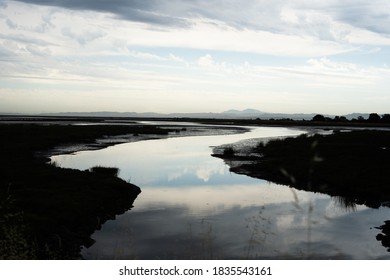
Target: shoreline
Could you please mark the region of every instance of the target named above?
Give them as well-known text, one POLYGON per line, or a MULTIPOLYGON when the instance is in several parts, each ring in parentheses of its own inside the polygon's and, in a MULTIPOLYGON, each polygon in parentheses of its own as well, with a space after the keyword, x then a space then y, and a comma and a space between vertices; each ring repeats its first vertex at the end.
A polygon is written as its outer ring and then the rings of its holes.
POLYGON ((141 191, 139 187, 129 183, 111 174, 105 174, 101 172, 82 171, 57 167, 46 163, 45 159, 37 156, 36 152, 49 149, 61 143, 92 142, 95 137, 106 133, 119 134, 123 132, 124 128, 106 128, 104 132, 101 127, 90 128, 86 130, 75 127, 59 126, 19 125, 0 125, 0 151, 2 155, 0 159, 0 213, 1 217, 0 230, 0 259, 81 259, 81 246, 90 246, 94 242, 90 237, 103 223, 132 208, 134 201, 141 191))
POLYGON ((202 136, 223 135, 238 134, 247 132, 251 129, 248 129, 236 126, 206 126, 201 124, 197 125, 186 125, 184 124, 180 126, 178 125, 171 126, 165 125, 156 125, 163 129, 170 131, 166 134, 129 134, 109 136, 95 139, 94 142, 86 143, 74 143, 61 145, 42 151, 37 151, 37 156, 40 157, 47 158, 63 154, 70 154, 85 151, 90 151, 103 149, 111 146, 142 141, 184 137, 202 136))

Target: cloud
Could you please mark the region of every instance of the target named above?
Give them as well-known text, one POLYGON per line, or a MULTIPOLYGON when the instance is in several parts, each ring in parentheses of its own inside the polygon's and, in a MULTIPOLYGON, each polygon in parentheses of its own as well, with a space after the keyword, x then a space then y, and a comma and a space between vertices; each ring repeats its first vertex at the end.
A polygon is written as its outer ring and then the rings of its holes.
POLYGON ((36 45, 41 47, 54 46, 57 44, 48 40, 42 39, 34 37, 29 35, 19 34, 9 34, 3 35, 5 34, 0 34, 0 40, 2 40, 5 42, 13 42, 17 44, 23 44, 21 45, 31 44, 36 45))
POLYGON ((102 0, 17 0, 24 3, 60 7, 73 10, 94 11, 109 13, 125 20, 170 27, 191 28, 191 20, 200 18, 219 21, 238 29, 248 29, 268 31, 278 33, 313 32, 318 35, 324 35, 323 31, 335 22, 339 22, 377 33, 390 34, 390 2, 382 0, 346 0, 341 2, 336 0, 322 1, 296 0, 292 1, 282 0, 275 0, 271 2, 267 0, 248 0, 244 2, 237 0, 211 0, 207 1, 197 0, 190 1, 180 0, 165 1, 151 0, 147 1, 127 0, 106 1, 102 0))
POLYGON ((62 35, 75 40, 81 45, 85 45, 95 40, 103 37, 106 35, 103 31, 98 29, 94 30, 85 30, 80 32, 76 32, 72 30, 68 27, 64 27, 62 30, 62 35))
POLYGON ((26 47, 27 51, 28 51, 33 55, 43 57, 47 56, 51 54, 51 52, 49 48, 46 48, 38 47, 34 45, 29 45, 27 46, 26 47))
MULTIPOLYGON (((295 110, 287 103, 296 104, 296 108, 302 108, 306 104, 312 108, 317 100, 313 96, 327 95, 318 104, 328 103, 345 105, 361 99, 355 97, 341 101, 344 93, 359 94, 365 98, 360 108, 376 102, 368 102, 374 95, 385 100, 375 103, 381 108, 388 104, 388 68, 381 68, 387 59, 386 55, 390 46, 390 36, 386 36, 387 25, 380 28, 382 23, 386 23, 387 4, 383 1, 373 0, 369 2, 358 0, 335 1, 281 0, 270 1, 258 0, 239 1, 235 0, 183 1, 179 0, 159 1, 45 0, 6 1, 5 9, 0 9, 0 58, 2 62, 0 77, 15 88, 30 87, 39 90, 50 90, 55 86, 70 92, 100 92, 104 90, 108 93, 136 95, 139 100, 137 105, 146 110, 168 111, 172 106, 168 100, 180 100, 175 103, 181 111, 197 111, 195 104, 201 100, 214 100, 201 105, 200 110, 224 110, 233 107, 247 108, 258 104, 260 109, 295 110), (362 22, 358 22, 359 12, 367 11, 362 17, 362 22), (282 109, 281 103, 287 104, 282 109)), ((118 102, 121 108, 133 101, 129 102, 118 102)))
POLYGON ((362 29, 371 31, 376 33, 390 35, 390 2, 381 0, 368 1, 360 0, 349 0, 347 1, 343 1, 341 5, 335 10, 335 17, 336 19, 354 26, 362 29))
POLYGON ((17 29, 18 25, 11 20, 9 18, 8 20, 7 18, 6 23, 10 29, 17 29))
POLYGON ((164 57, 155 54, 144 52, 142 52, 131 50, 129 51, 129 55, 135 58, 146 60, 152 60, 163 61, 167 61, 168 59, 164 57))
POLYGON ((129 0, 118 0, 114 1, 96 0, 20 0, 18 1, 30 4, 58 7, 74 10, 91 11, 110 13, 122 19, 138 22, 148 23, 153 25, 172 26, 180 26, 185 27, 189 25, 188 21, 170 12, 169 6, 165 2, 156 0, 145 1, 129 0))
POLYGON ((213 67, 215 64, 214 60, 210 54, 206 54, 206 55, 199 58, 198 61, 198 65, 202 67, 213 67))

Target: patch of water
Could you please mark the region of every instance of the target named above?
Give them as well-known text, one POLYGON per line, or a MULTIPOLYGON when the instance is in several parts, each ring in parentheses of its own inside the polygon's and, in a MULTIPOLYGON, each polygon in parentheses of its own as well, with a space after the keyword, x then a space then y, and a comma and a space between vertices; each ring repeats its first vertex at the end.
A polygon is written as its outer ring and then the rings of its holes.
POLYGON ((388 218, 390 213, 389 208, 372 209, 359 205, 352 211, 339 206, 335 200, 326 195, 301 191, 230 172, 228 166, 220 159, 210 156, 213 147, 253 138, 263 138, 299 135, 306 131, 276 127, 261 127, 242 134, 187 137, 152 140, 122 144, 100 150, 79 152, 72 155, 55 156, 51 158, 60 166, 84 170, 97 165, 117 167, 121 170, 118 176, 139 186, 142 192, 135 201, 133 209, 111 221, 106 222, 101 229, 93 234, 92 238, 97 241, 94 245, 83 250, 83 257, 90 259, 247 259, 263 258, 280 259, 323 258, 366 259, 389 258, 389 254, 375 238, 380 231, 374 227, 382 225, 388 218))

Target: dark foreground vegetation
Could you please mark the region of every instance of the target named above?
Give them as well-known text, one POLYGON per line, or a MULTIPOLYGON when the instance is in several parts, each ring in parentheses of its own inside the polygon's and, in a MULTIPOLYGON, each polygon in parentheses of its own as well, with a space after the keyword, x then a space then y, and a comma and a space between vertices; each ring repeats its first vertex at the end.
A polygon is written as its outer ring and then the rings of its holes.
POLYGON ((376 237, 376 239, 382 243, 382 246, 386 247, 388 252, 390 252, 390 220, 388 220, 384 222, 384 224, 376 228, 381 230, 381 234, 380 232, 376 237))
POLYGON ((227 148, 218 156, 225 159, 231 166, 232 171, 294 187, 298 189, 324 193, 334 196, 343 197, 346 203, 364 204, 370 207, 376 208, 383 204, 389 204, 390 198, 390 131, 370 130, 362 130, 347 132, 337 132, 331 135, 316 135, 310 136, 304 135, 294 138, 278 139, 271 141, 266 144, 261 143, 244 155, 232 147, 227 148))
POLYGON ((81 246, 89 246, 94 242, 89 236, 107 220, 113 218, 131 208, 133 203, 140 191, 138 187, 128 183, 117 177, 118 170, 114 168, 97 167, 90 170, 82 171, 60 168, 47 163, 48 159, 37 156, 37 152, 48 150, 60 144, 83 143, 93 143, 95 139, 107 135, 138 134, 168 134, 166 130, 150 126, 116 126, 94 125, 85 126, 57 125, 11 124, 2 124, 0 128, 0 259, 79 259, 81 246))

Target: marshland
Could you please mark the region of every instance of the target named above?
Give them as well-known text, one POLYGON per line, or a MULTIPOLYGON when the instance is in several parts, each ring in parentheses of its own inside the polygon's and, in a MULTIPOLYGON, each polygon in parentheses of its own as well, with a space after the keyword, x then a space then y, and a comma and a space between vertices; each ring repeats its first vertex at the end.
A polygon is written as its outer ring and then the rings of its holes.
POLYGON ((12 259, 251 259, 388 259, 389 182, 386 175, 389 165, 389 131, 382 126, 367 125, 345 129, 341 126, 296 123, 288 125, 275 121, 267 124, 208 120, 206 124, 190 120, 147 120, 108 121, 104 120, 67 120, 1 123, 1 258, 12 259))

